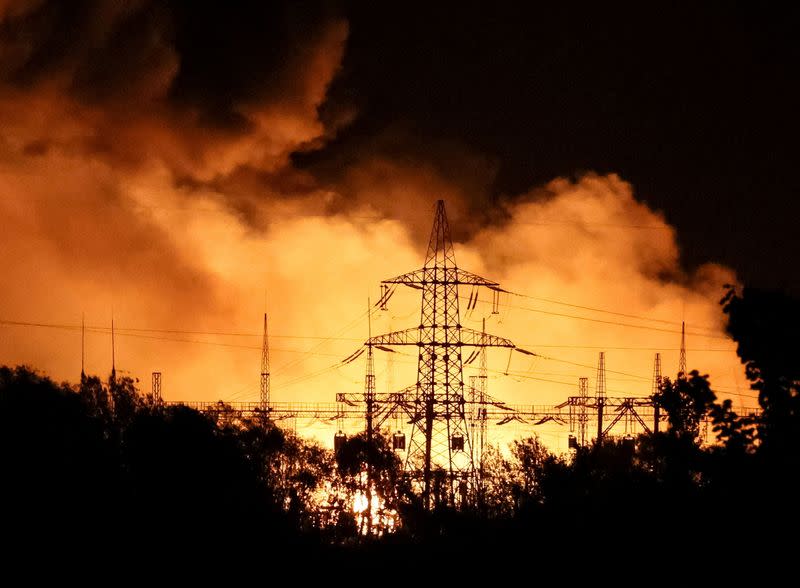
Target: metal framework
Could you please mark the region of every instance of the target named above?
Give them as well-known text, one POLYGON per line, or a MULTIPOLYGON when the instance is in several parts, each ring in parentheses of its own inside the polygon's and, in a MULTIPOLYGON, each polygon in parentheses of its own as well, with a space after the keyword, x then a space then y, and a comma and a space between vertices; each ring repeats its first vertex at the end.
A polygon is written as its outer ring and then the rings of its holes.
POLYGON ((162 402, 161 381, 162 372, 152 372, 152 390, 151 388, 152 402, 155 404, 159 404, 162 402))
MULTIPOLYGON (((470 410, 483 407, 487 427, 498 427, 512 423, 534 427, 550 422, 559 425, 568 424, 572 431, 580 422, 582 412, 588 421, 599 416, 597 397, 572 396, 559 405, 510 405, 494 400, 487 393, 485 403, 481 405, 470 402, 466 403, 470 410)), ((333 424, 345 421, 363 421, 365 411, 358 404, 346 400, 347 394, 336 395, 339 402, 317 403, 289 402, 273 403, 270 408, 270 418, 277 423, 302 419, 333 424)), ((605 397, 602 406, 615 417, 603 427, 602 439, 616 432, 615 428, 626 418, 640 427, 642 432, 651 432, 655 428, 656 419, 664 420, 666 415, 659 415, 651 397, 605 397), (648 422, 652 422, 654 427, 649 427, 648 422)), ((257 418, 263 414, 260 402, 250 402, 162 401, 163 406, 187 406, 216 418, 240 419, 257 418)), ((392 398, 380 399, 381 394, 377 393, 375 417, 373 423, 376 430, 397 410, 406 416, 414 414, 415 406, 414 398, 415 392, 413 387, 406 392, 393 393, 392 398), (409 400, 404 399, 407 393, 409 400)), ((760 410, 756 408, 741 409, 743 415, 756 415, 760 410)))
POLYGON ((678 379, 683 379, 686 377, 687 363, 686 358, 685 335, 685 322, 682 322, 681 335, 681 340, 679 362, 678 374, 677 375, 678 379))
POLYGON ((263 324, 263 333, 260 380, 260 408, 268 415, 270 411, 270 367, 269 354, 268 331, 268 320, 267 313, 264 313, 263 324))
MULTIPOLYGON (((365 412, 360 406, 361 402, 360 398, 353 402, 351 393, 336 393, 337 402, 273 402, 270 407, 270 413, 274 421, 294 419, 307 419, 333 423, 344 420, 363 421, 365 412)), ((488 426, 500 426, 515 422, 525 425, 537 426, 552 421, 561 424, 566 423, 566 414, 560 409, 561 405, 510 405, 495 400, 486 395, 486 420, 488 426)), ((415 386, 406 390, 386 395, 376 392, 373 426, 376 432, 393 415, 398 411, 405 417, 412 415, 415 409, 415 386)), ((260 402, 242 402, 174 400, 162 402, 166 407, 185 406, 213 416, 220 413, 232 413, 242 418, 252 417, 263 413, 260 402)), ((466 401, 465 405, 470 406, 472 402, 466 401)))
POLYGON ((447 480, 447 498, 452 504, 465 501, 470 481, 474 479, 474 459, 467 416, 463 374, 462 351, 463 346, 514 348, 514 344, 507 339, 461 327, 458 290, 459 285, 481 286, 500 292, 499 284, 458 268, 443 200, 436 203, 436 212, 423 268, 386 280, 382 284, 401 284, 421 291, 421 313, 418 327, 369 338, 367 345, 380 347, 410 345, 418 347, 418 367, 410 420, 412 427, 405 468, 410 476, 421 483, 424 506, 430 507, 432 473, 447 480))
MULTIPOLYGON (((487 439, 488 397, 487 393, 488 385, 486 353, 486 348, 482 346, 479 350, 479 375, 470 377, 470 401, 469 420, 472 443, 473 453, 478 458, 473 457, 473 462, 477 461, 477 467, 475 479, 477 494, 480 502, 483 493, 484 465, 484 452, 487 439)), ((484 318, 482 331, 485 335, 485 320, 484 318)))
POLYGON ((599 356, 596 381, 596 385, 595 404, 597 412, 597 440, 602 440, 604 432, 604 410, 607 399, 606 394, 605 365, 605 353, 600 351, 599 356))
MULTIPOLYGON (((660 353, 656 353, 654 360, 653 380, 652 389, 652 398, 656 399, 661 392, 662 386, 662 381, 661 360, 660 353)), ((660 412, 660 407, 655 401, 653 405, 654 411, 654 432, 659 432, 660 412)))
POLYGON ((585 447, 588 443, 588 423, 589 419, 588 412, 588 378, 584 377, 579 377, 578 394, 576 402, 569 402, 565 405, 569 407, 569 424, 571 433, 577 433, 577 435, 570 437, 570 448, 585 447))
MULTIPOLYGON (((602 396, 589 397, 581 393, 579 396, 571 396, 563 403, 556 405, 556 409, 568 408, 570 430, 586 430, 586 424, 589 419, 589 411, 595 413, 597 421, 598 438, 603 439, 610 435, 619 422, 625 424, 625 434, 632 434, 639 426, 642 432, 649 433, 653 430, 647 423, 647 419, 652 421, 658 417, 651 397, 608 397, 602 396), (608 414, 615 414, 607 423, 605 419, 608 414)), ((581 435, 575 440, 580 442, 580 446, 586 446, 590 441, 585 435, 581 435)))

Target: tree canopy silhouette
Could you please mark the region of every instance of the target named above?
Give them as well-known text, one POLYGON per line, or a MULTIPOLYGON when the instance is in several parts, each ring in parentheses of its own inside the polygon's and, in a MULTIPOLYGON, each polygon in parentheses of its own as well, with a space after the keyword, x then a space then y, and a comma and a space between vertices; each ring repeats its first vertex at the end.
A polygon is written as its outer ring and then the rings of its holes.
POLYGON ((666 417, 666 428, 627 439, 604 438, 565 455, 554 455, 535 437, 518 440, 506 449, 490 445, 479 461, 477 483, 460 487, 466 506, 456 511, 445 495, 451 487, 442 471, 435 473, 432 492, 435 508, 425 511, 385 430, 351 435, 333 451, 282 429, 265 414, 244 415, 222 402, 204 415, 186 406, 166 406, 140 394, 131 378, 83 376, 77 385, 58 384, 26 367, 0 367, 0 460, 3 470, 4 535, 10 537, 47 536, 68 546, 77 530, 94 538, 93 548, 127 557, 132 547, 144 541, 160 549, 191 546, 221 553, 267 550, 275 555, 299 550, 310 557, 324 556, 338 562, 362 561, 365 553, 374 567, 396 561, 398 552, 426 562, 480 548, 494 554, 539 553, 554 558, 575 548, 575 538, 598 532, 610 543, 598 546, 596 554, 609 553, 648 517, 657 517, 659 524, 651 527, 647 543, 629 543, 627 554, 680 544, 701 521, 710 527, 711 540, 736 550, 766 550, 778 540, 772 529, 797 525, 800 460, 800 308, 798 301, 780 293, 731 289, 722 301, 740 357, 763 410, 760 414, 737 414, 730 399, 719 401, 709 378, 696 370, 675 380, 665 379, 652 400, 666 417), (732 517, 745 505, 752 516, 736 523, 732 517), (735 533, 737 544, 722 543, 727 533, 735 533))

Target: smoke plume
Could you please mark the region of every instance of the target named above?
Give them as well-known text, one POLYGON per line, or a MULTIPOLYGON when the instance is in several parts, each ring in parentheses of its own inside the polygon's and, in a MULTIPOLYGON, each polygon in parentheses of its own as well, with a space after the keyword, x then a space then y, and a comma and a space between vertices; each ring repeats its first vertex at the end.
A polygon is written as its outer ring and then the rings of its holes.
MULTIPOLYGON (((511 293, 502 295, 498 315, 484 292, 462 323, 487 329, 539 354, 535 359, 490 352, 490 393, 511 403, 552 404, 575 392, 578 375, 592 376, 598 350, 606 349, 610 394, 648 395, 654 351, 662 351, 667 376, 676 369, 681 319, 687 322, 690 367, 710 373, 722 396, 736 393, 742 374, 731 343, 723 337, 722 284, 736 281, 730 269, 710 263, 690 273, 683 269, 674 231, 661 215, 636 198, 633 187, 615 175, 557 179, 528 193, 497 199, 490 193, 495 161, 454 144, 422 145, 412 157, 391 147, 412 141, 408 131, 387 128, 370 149, 337 160, 336 170, 297 165, 303 155, 326 149, 359 113, 349 105, 326 106, 326 92, 340 67, 347 44, 348 24, 326 6, 301 9, 262 7, 262 3, 209 10, 183 2, 53 2, 42 0, 0 2, 0 313, 0 362, 32 364, 58 379, 76 379, 80 368, 80 320, 86 314, 86 372, 105 374, 111 367, 109 330, 112 314, 118 329, 116 367, 146 381, 151 371, 163 371, 165 398, 257 400, 261 314, 270 312, 274 401, 333 401, 335 391, 358 390, 363 381, 360 364, 338 365, 367 337, 366 302, 379 298, 378 281, 421 267, 435 200, 446 199, 460 266, 498 281, 511 293)), ((397 291, 388 308, 373 319, 372 333, 418 324, 418 292, 397 291)), ((385 356, 378 357, 379 390, 413 383, 416 358, 397 353, 390 368, 385 356)))

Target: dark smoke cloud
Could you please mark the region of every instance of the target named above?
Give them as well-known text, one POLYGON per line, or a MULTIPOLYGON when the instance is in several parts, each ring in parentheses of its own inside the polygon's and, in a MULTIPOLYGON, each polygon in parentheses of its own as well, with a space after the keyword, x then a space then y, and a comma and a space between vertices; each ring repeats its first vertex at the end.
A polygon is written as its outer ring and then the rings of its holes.
POLYGON ((289 152, 315 144, 329 132, 317 119, 316 111, 340 62, 348 26, 326 2, 296 4, 261 2, 220 3, 81 0, 67 3, 55 1, 6 2, 0 5, 0 93, 7 110, 23 108, 32 99, 54 119, 68 119, 74 128, 66 129, 61 137, 38 127, 34 115, 19 139, 30 152, 51 149, 78 150, 119 163, 138 164, 156 159, 167 165, 179 178, 205 180, 238 173, 241 167, 272 173, 284 164, 289 152))

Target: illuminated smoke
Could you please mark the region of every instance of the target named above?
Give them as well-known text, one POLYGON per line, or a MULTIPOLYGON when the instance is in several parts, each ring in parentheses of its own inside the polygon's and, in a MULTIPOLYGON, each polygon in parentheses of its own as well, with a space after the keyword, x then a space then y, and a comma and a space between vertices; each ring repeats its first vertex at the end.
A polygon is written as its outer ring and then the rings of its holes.
MULTIPOLYGON (((666 375, 676 370, 679 321, 689 324, 689 368, 698 367, 728 394, 742 382, 742 372, 730 342, 722 338, 721 286, 736 279, 730 269, 710 263, 689 274, 682 268, 675 233, 662 216, 634 198, 633 188, 619 177, 586 175, 574 182, 562 179, 486 210, 492 163, 464 152, 450 158, 450 169, 427 161, 424 146, 414 160, 367 151, 326 179, 292 165, 291 153, 321 149, 354 112, 343 112, 335 124, 323 124, 318 113, 345 50, 347 23, 323 16, 301 27, 304 35, 281 38, 284 44, 268 75, 256 73, 258 56, 248 56, 248 72, 260 82, 242 86, 240 95, 205 103, 182 76, 191 61, 177 46, 174 16, 145 1, 117 11, 87 2, 76 14, 86 34, 56 52, 52 19, 64 18, 55 2, 0 2, 0 210, 3 221, 0 243, 2 319, 76 326, 84 311, 90 327, 107 327, 113 310, 120 332, 116 365, 145 380, 153 369, 163 371, 166 398, 256 400, 258 395, 260 317, 266 305, 271 317, 274 400, 333 401, 335 391, 358 390, 363 382, 360 363, 332 369, 365 339, 367 296, 377 299, 379 281, 421 266, 435 199, 446 198, 460 266, 501 282, 506 289, 534 298, 503 295, 500 314, 494 315, 486 295, 462 323, 476 329, 486 317, 488 329, 548 358, 508 360, 507 352, 490 353, 490 393, 509 402, 550 405, 576 392, 578 375, 592 376, 598 350, 607 351, 611 393, 648 394, 653 352, 662 350, 666 375), (125 76, 105 61, 110 51, 132 37, 140 41, 133 51, 121 52, 125 76), (29 35, 13 36, 11 23, 21 18, 29 35), (600 313, 580 307, 610 309, 633 317, 600 313), (217 337, 201 333, 212 331, 244 334, 217 337)), ((79 331, 0 325, 0 357, 4 363, 29 363, 60 379, 76 379, 80 363, 79 331)), ((418 323, 418 292, 398 292, 373 326, 374 333, 418 323)), ((90 330, 87 341, 87 371, 104 374, 111 367, 108 335, 90 330)), ((397 355, 395 381, 401 387, 413 382, 416 358, 397 355)), ((383 389, 384 357, 378 357, 378 389, 383 389)))

